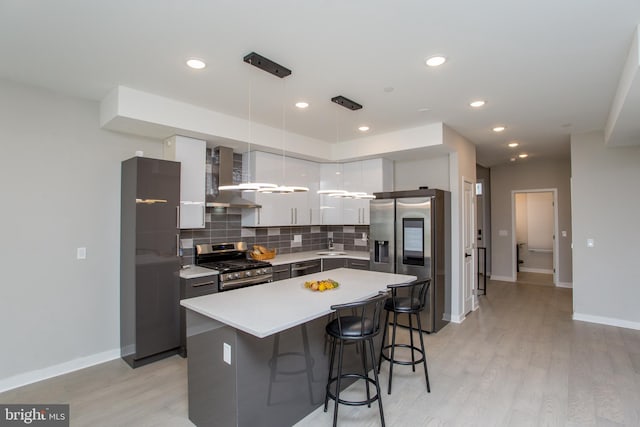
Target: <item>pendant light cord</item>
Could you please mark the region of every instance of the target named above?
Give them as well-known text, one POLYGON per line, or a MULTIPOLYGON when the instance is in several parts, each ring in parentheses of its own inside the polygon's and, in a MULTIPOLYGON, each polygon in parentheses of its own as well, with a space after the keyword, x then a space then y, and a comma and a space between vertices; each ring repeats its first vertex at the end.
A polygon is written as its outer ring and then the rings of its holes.
POLYGON ((286 116, 285 101, 286 95, 285 82, 286 81, 282 80, 282 90, 283 94, 282 105, 282 153, 282 183, 281 185, 285 186, 286 166, 285 156, 286 126, 286 116))

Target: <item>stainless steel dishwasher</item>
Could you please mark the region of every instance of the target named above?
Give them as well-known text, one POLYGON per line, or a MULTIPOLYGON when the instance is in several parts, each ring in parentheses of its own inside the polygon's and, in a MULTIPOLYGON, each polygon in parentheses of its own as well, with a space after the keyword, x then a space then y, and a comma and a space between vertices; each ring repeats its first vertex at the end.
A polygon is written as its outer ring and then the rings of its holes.
POLYGON ((315 260, 305 261, 293 263, 291 265, 291 277, 296 277, 319 272, 321 271, 321 262, 320 258, 315 260))

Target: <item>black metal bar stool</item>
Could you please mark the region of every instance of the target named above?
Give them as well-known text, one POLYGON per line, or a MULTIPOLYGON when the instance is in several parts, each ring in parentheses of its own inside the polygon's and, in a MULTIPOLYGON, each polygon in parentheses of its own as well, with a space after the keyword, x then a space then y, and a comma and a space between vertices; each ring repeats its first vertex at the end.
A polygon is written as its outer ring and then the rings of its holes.
POLYGON ((342 404, 354 406, 368 405, 370 408, 372 402, 378 401, 380 415, 382 426, 385 426, 384 417, 374 351, 373 338, 380 333, 380 317, 383 305, 388 296, 387 293, 382 293, 374 297, 361 301, 331 306, 331 310, 336 310, 336 318, 327 324, 326 331, 332 338, 329 373, 326 389, 324 411, 327 411, 329 398, 333 399, 335 403, 333 426, 337 426, 338 405, 342 404), (362 344, 362 353, 363 373, 342 373, 344 347, 346 343, 354 342, 362 344), (339 398, 342 378, 353 378, 365 380, 366 388, 366 399, 361 401, 350 401, 339 398), (374 378, 369 378, 367 363, 367 342, 369 346, 369 352, 374 378), (334 363, 336 348, 338 346, 338 363, 337 374, 333 376, 334 363), (375 385, 376 394, 371 397, 370 388, 370 383, 375 385), (335 382, 335 392, 331 392, 331 386, 335 382))
POLYGON ((430 393, 430 387, 422 329, 420 317, 420 313, 425 309, 426 297, 431 281, 427 280, 419 280, 409 283, 388 285, 387 288, 391 290, 391 295, 385 303, 384 308, 386 312, 381 351, 379 356, 378 367, 379 372, 383 358, 390 362, 388 390, 388 394, 391 394, 393 368, 394 364, 411 365, 414 372, 416 364, 423 363, 427 389, 430 393), (397 318, 399 314, 407 314, 409 319, 409 328, 410 344, 402 343, 396 343, 397 318), (399 360, 395 358, 395 351, 397 347, 407 348, 411 353, 411 361, 399 360), (389 314, 393 312, 393 320, 391 324, 393 327, 391 344, 385 345, 389 323, 389 314), (414 345, 413 332, 418 331, 420 342, 419 348, 414 345), (412 316, 417 319, 417 329, 413 327, 412 316), (421 353, 421 357, 416 361, 415 352, 421 353), (389 350, 389 355, 384 353, 389 350))

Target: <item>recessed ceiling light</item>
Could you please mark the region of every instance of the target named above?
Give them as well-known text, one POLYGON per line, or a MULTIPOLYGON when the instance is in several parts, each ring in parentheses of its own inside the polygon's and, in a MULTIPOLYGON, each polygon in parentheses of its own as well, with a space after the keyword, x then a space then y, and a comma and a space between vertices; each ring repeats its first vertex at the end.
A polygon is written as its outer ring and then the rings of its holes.
POLYGON ((368 126, 361 126, 358 128, 361 132, 365 132, 369 130, 371 128, 368 126))
POLYGON ((392 87, 386 87, 382 90, 384 90, 384 92, 389 93, 394 91, 394 88, 392 87))
POLYGON ((507 128, 504 126, 497 126, 493 128, 493 131, 496 132, 501 132, 505 130, 507 128))
POLYGON ((301 102, 297 102, 295 105, 297 108, 304 109, 308 107, 310 105, 306 102, 302 101, 301 102))
POLYGON ((425 113, 423 112, 427 112, 431 110, 430 108, 425 107, 423 108, 418 109, 418 112, 425 113))
POLYGON ((426 60, 426 65, 433 67, 439 66, 445 63, 446 62, 446 58, 442 56, 432 56, 426 60))
POLYGON ((478 108, 484 106, 486 103, 486 101, 482 100, 475 100, 477 101, 473 101, 469 104, 471 107, 478 108))
POLYGON ((206 63, 202 60, 197 58, 191 58, 186 61, 187 66, 188 66, 193 69, 202 69, 206 67, 206 63))
POLYGON ((517 156, 520 158, 527 158, 528 156, 528 154, 526 153, 522 153, 517 156))
POLYGON ((511 157, 510 160, 510 162, 515 162, 516 160, 516 158, 515 157, 511 157))
POLYGON ((507 145, 512 148, 519 146, 519 143, 517 142, 512 142, 507 145))

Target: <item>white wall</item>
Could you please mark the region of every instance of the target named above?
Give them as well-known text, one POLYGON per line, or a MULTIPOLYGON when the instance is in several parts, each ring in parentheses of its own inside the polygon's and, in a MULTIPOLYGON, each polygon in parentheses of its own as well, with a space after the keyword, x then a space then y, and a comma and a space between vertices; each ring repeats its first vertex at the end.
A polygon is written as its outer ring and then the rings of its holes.
MULTIPOLYGON (((451 229, 451 281, 452 285, 451 294, 451 320, 455 322, 461 322, 465 317, 463 300, 464 296, 463 288, 464 266, 464 254, 463 229, 464 181, 476 182, 476 150, 474 145, 449 127, 444 126, 444 143, 454 151, 449 157, 449 171, 451 198, 451 229)), ((474 280, 478 276, 473 274, 474 280)), ((473 263, 475 267, 475 254, 473 263)), ((474 288, 478 285, 474 284, 474 288)))
POLYGON ((443 156, 432 158, 398 161, 394 161, 394 190, 398 191, 418 189, 421 186, 427 186, 434 189, 449 190, 449 155, 443 155, 443 156))
POLYGON ((528 159, 524 161, 491 168, 491 212, 492 228, 491 232, 492 244, 492 278, 500 278, 500 280, 516 280, 513 276, 515 255, 515 248, 512 244, 512 204, 511 199, 513 191, 524 191, 538 189, 557 189, 558 209, 558 230, 567 232, 567 237, 558 236, 558 286, 571 286, 572 278, 571 229, 572 214, 571 207, 571 190, 570 186, 571 164, 569 160, 556 160, 556 161, 528 159), (505 231, 508 235, 500 235, 501 230, 505 231))
POLYGON ((582 320, 640 329, 640 290, 638 272, 640 225, 639 219, 640 201, 638 186, 640 182, 640 147, 606 148, 602 132, 596 132, 580 135, 572 135, 571 144, 573 240, 573 278, 574 318, 582 320), (585 241, 594 238, 594 248, 588 248, 585 241))
POLYGON ((120 213, 120 162, 142 149, 147 157, 161 157, 162 142, 100 130, 98 103, 76 99, 0 80, 0 128, 2 132, 2 155, 0 159, 0 191, 4 200, 0 215, 0 222, 4 225, 0 257, 3 275, 0 296, 0 334, 4 348, 0 353, 0 391, 38 379, 119 356, 119 243, 120 213), (87 260, 76 260, 77 247, 87 247, 87 260), (30 256, 40 257, 36 263, 30 256))

